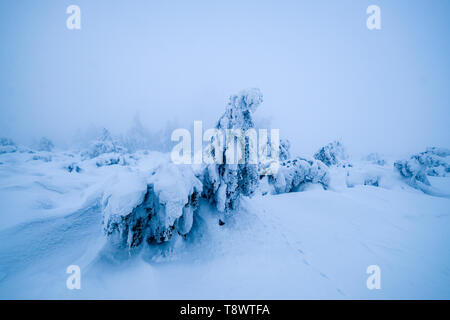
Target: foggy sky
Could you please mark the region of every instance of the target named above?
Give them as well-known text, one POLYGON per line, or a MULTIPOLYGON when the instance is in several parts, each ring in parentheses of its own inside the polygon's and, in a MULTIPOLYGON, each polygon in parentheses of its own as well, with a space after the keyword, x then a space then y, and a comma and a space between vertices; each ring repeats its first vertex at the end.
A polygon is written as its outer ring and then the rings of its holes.
POLYGON ((213 124, 223 112, 229 95, 250 87, 259 87, 264 95, 264 102, 256 112, 257 117, 271 121, 271 126, 280 129, 281 136, 289 138, 296 154, 310 154, 324 144, 334 139, 341 139, 350 151, 362 153, 376 151, 389 153, 420 151, 427 146, 450 147, 449 112, 450 2, 445 0, 435 1, 342 1, 331 0, 325 1, 239 1, 71 0, 5 0, 0 2, 0 136, 8 136, 21 143, 27 143, 44 135, 61 144, 70 139, 77 130, 95 126, 105 126, 115 133, 125 132, 138 112, 142 123, 151 129, 161 128, 169 121, 176 121, 188 129, 195 120, 203 120, 206 126, 213 124), (366 9, 371 3, 381 7, 382 30, 370 32, 366 27, 366 9), (66 25, 66 8, 73 3, 81 7, 81 30, 67 30, 66 25))

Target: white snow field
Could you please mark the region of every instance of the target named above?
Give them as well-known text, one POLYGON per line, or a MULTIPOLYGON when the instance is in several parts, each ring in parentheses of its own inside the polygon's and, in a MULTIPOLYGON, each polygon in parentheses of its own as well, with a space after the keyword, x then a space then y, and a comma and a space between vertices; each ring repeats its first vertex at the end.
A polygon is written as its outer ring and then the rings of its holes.
POLYGON ((176 236, 169 242, 144 246, 139 250, 118 249, 108 241, 103 225, 105 197, 114 196, 116 209, 130 212, 143 198, 147 180, 153 170, 168 161, 168 155, 155 152, 143 152, 117 156, 119 161, 110 161, 117 154, 109 154, 91 159, 83 159, 80 155, 61 152, 29 152, 23 151, 0 154, 0 299, 295 299, 421 299, 450 299, 450 177, 429 177, 431 185, 439 196, 433 196, 408 186, 391 164, 382 166, 361 161, 351 168, 330 168, 330 185, 326 191, 320 184, 306 184, 300 192, 260 195, 244 199, 239 209, 224 215, 203 199, 194 215, 192 230, 185 237, 176 236), (81 290, 69 290, 66 286, 66 267, 77 264, 81 269, 81 290), (368 290, 366 268, 377 264, 381 270, 381 290, 368 290), (366 172, 379 177, 378 187, 364 184, 366 172), (219 217, 226 222, 219 226, 219 217))

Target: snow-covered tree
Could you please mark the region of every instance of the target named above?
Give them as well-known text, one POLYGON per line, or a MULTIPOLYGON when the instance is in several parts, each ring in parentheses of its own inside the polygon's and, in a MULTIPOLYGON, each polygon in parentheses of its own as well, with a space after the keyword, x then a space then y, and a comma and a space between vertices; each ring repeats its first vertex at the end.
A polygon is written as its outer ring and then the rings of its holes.
POLYGON ((191 167, 168 163, 160 166, 146 179, 138 175, 129 175, 117 178, 114 183, 111 183, 103 198, 103 220, 104 230, 114 243, 130 248, 137 247, 144 243, 161 243, 170 240, 173 235, 178 234, 185 237, 191 230, 193 223, 194 212, 198 206, 198 202, 202 189, 202 184, 194 175, 191 167))
POLYGON ((54 146, 51 140, 45 137, 42 137, 39 142, 37 147, 38 151, 43 151, 50 152, 53 150, 54 146))
POLYGON ((380 165, 378 166, 383 166, 386 164, 386 160, 379 154, 375 152, 367 155, 363 160, 367 161, 373 164, 380 165))
POLYGON ((337 141, 333 141, 322 148, 314 154, 314 158, 321 161, 329 167, 332 166, 340 166, 344 167, 348 165, 348 156, 344 147, 341 142, 337 141))
MULTIPOLYGON (((238 141, 243 148, 242 157, 242 163, 229 163, 226 158, 230 156, 230 150, 235 144, 228 141, 223 148, 216 148, 212 142, 209 152, 210 156, 216 158, 220 152, 223 160, 222 164, 215 163, 207 165, 203 176, 204 188, 204 194, 217 209, 222 212, 226 212, 237 208, 239 201, 242 196, 250 196, 254 194, 259 182, 258 165, 251 163, 251 158, 250 149, 257 147, 250 145, 251 141, 248 137, 244 137, 242 141, 238 141)), ((255 127, 252 115, 263 101, 263 97, 260 89, 248 89, 231 96, 225 112, 219 120, 216 127, 219 130, 224 131, 228 129, 236 129, 244 132, 255 127)))
POLYGON ((426 167, 417 160, 419 159, 413 157, 408 160, 401 160, 394 162, 394 166, 398 171, 402 177, 406 178, 411 186, 420 188, 424 186, 430 186, 429 180, 428 180, 426 172, 426 167))
POLYGON ((320 184, 325 188, 327 188, 329 183, 329 174, 328 169, 321 161, 300 157, 296 157, 296 158, 288 160, 282 162, 276 174, 273 175, 268 178, 270 184, 273 185, 275 193, 286 193, 296 191, 302 186, 308 183, 316 183, 320 184))
POLYGON ((101 133, 100 137, 91 143, 88 150, 82 153, 83 158, 89 158, 91 159, 97 157, 102 154, 109 153, 123 153, 128 151, 123 147, 113 138, 108 130, 104 128, 101 133))
POLYGON ((445 148, 440 148, 432 147, 421 153, 412 155, 409 160, 400 160, 395 162, 394 166, 403 177, 408 179, 410 185, 414 187, 422 188, 424 185, 429 187, 430 183, 427 176, 448 176, 450 173, 450 150, 445 148))
POLYGON ((450 149, 442 148, 432 147, 426 149, 426 151, 413 156, 418 162, 426 167, 426 174, 430 176, 439 176, 444 177, 450 175, 450 149))
POLYGON ((279 159, 280 161, 284 161, 289 159, 291 158, 290 151, 290 141, 286 139, 282 139, 281 141, 280 139, 279 154, 279 159))
POLYGON ((0 137, 0 154, 5 153, 10 153, 15 152, 17 151, 17 147, 13 140, 9 138, 4 137, 0 137))

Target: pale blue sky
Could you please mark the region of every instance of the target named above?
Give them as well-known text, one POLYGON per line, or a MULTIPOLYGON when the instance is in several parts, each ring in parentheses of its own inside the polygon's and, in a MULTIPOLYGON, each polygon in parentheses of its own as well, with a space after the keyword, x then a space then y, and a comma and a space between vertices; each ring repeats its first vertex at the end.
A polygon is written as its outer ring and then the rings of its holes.
POLYGON ((450 2, 445 0, 433 1, 380 0, 252 1, 94 0, 2 0, 0 6, 0 135, 25 143, 45 134, 59 143, 70 138, 77 129, 94 125, 107 127, 117 133, 127 130, 135 113, 139 112, 142 122, 150 128, 159 128, 172 119, 177 119, 182 126, 189 127, 194 120, 203 120, 207 125, 213 123, 223 111, 229 95, 246 87, 258 87, 264 92, 265 102, 257 112, 259 117, 271 119, 272 126, 281 129, 281 135, 291 139, 294 151, 309 154, 326 142, 339 137, 354 152, 400 152, 419 151, 428 145, 449 146, 450 58, 450 2), (366 27, 366 9, 371 3, 381 7, 382 31, 369 31, 366 27), (66 28, 66 7, 72 4, 80 5, 82 30, 71 31, 66 28))

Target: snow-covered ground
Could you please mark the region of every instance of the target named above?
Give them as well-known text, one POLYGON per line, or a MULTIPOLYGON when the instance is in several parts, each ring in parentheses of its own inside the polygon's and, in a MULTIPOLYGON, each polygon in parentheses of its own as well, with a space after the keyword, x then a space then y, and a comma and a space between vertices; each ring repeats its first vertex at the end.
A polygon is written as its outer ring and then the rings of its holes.
POLYGON ((216 299, 307 299, 314 298, 359 299, 450 298, 450 177, 429 177, 432 188, 439 196, 433 196, 413 188, 403 181, 391 164, 382 166, 363 161, 357 162, 350 168, 330 168, 330 187, 326 190, 319 184, 306 185, 300 192, 258 195, 243 200, 240 209, 226 215, 224 225, 218 225, 218 211, 203 198, 195 215, 193 228, 186 238, 178 237, 167 243, 151 245, 131 254, 128 250, 119 250, 108 241, 102 228, 105 192, 120 192, 120 204, 132 208, 145 180, 155 168, 168 161, 168 155, 155 152, 144 152, 122 155, 115 161, 116 154, 107 154, 91 159, 82 158, 78 153, 52 152, 21 152, 0 154, 0 299, 33 298, 41 299, 48 298, 77 299, 83 298, 216 299), (81 269, 81 290, 67 290, 66 284, 68 265, 79 265, 81 269), (366 268, 377 264, 381 270, 381 290, 368 290, 366 268), (370 177, 378 177, 378 186, 363 184, 370 177))

